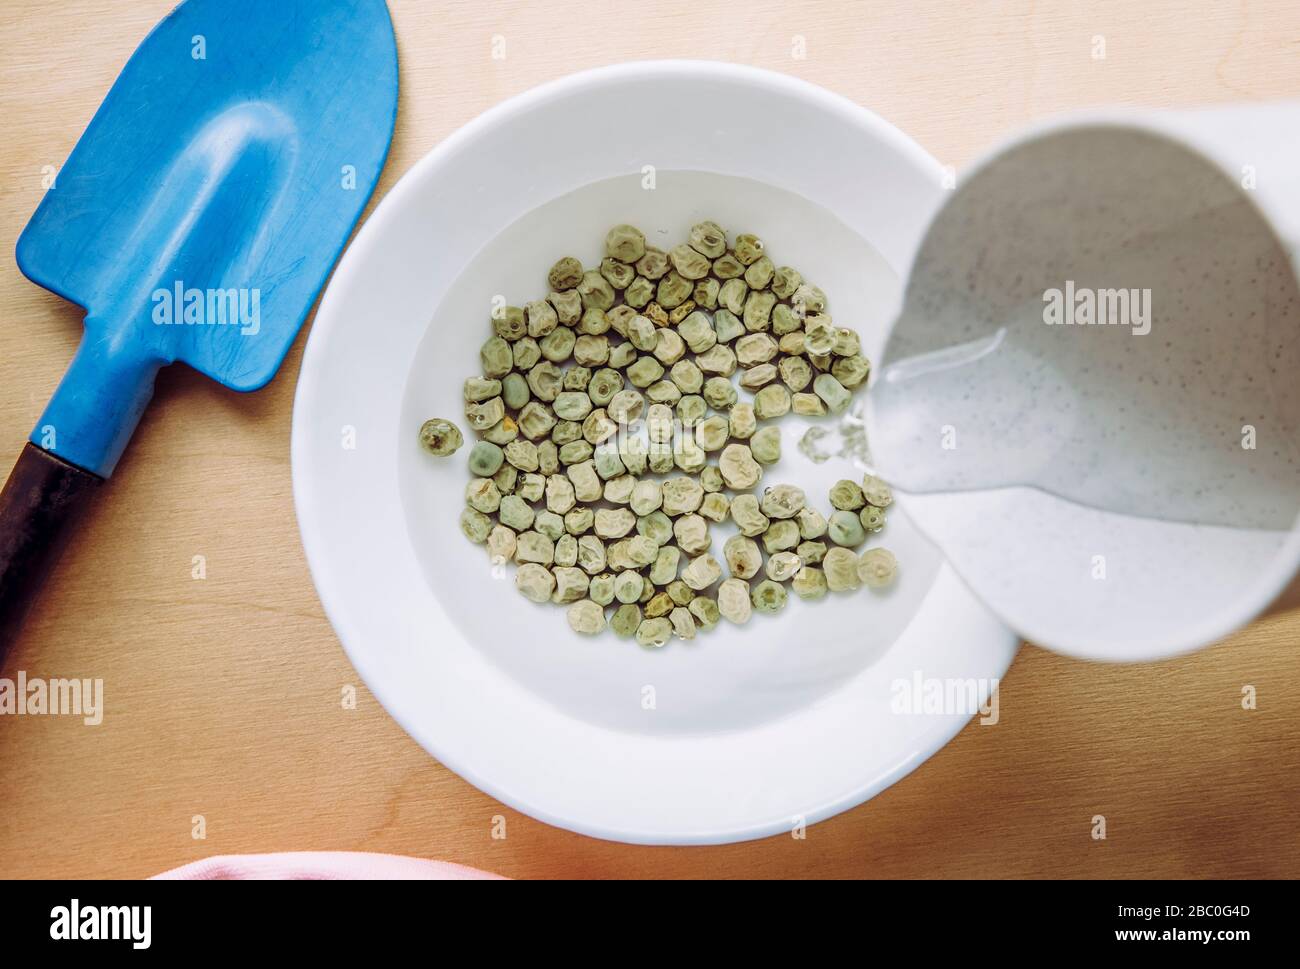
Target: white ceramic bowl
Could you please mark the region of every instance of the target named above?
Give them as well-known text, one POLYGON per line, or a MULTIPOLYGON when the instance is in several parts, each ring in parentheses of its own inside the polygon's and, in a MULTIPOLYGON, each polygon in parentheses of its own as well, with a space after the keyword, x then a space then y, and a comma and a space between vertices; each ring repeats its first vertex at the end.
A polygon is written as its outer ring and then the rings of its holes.
MULTIPOLYGON (((1010 663, 1019 641, 974 599, 901 513, 880 536, 903 563, 893 591, 791 603, 783 613, 648 651, 609 635, 587 639, 570 633, 561 608, 531 605, 514 592, 511 568, 496 569, 458 533, 467 452, 442 462, 420 452, 415 433, 427 416, 461 417, 461 383, 474 371, 495 295, 515 304, 544 293, 545 272, 560 253, 596 262, 607 226, 624 221, 643 226, 652 242, 680 239, 702 217, 765 237, 777 262, 791 262, 826 289, 841 321, 859 328, 867 354, 878 353, 899 294, 899 279, 941 194, 941 170, 918 146, 871 113, 816 87, 780 75, 719 64, 668 61, 601 69, 552 83, 497 106, 448 139, 408 172, 371 216, 341 262, 316 315, 296 394, 292 448, 295 498, 307 556, 321 600, 353 664, 385 707, 430 753, 477 786, 533 817, 593 836, 642 843, 718 843, 782 833, 858 804, 922 763, 966 724, 971 712, 894 713, 895 687, 917 680, 970 681, 981 701, 1010 663)), ((784 422, 785 455, 766 480, 798 482, 822 501, 833 480, 858 473, 845 461, 815 465, 797 452, 801 418, 784 422)))

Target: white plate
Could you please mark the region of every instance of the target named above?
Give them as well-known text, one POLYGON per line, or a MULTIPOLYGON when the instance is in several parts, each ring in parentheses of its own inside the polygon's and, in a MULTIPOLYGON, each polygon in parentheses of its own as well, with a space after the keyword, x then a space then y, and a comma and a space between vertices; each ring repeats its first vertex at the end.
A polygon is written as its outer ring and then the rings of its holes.
MULTIPOLYGON (((427 416, 461 417, 460 383, 476 369, 494 295, 516 304, 544 293, 546 269, 562 253, 595 263, 607 226, 624 220, 645 228, 652 242, 680 238, 701 217, 764 236, 777 263, 790 262, 825 288, 842 322, 859 328, 868 355, 882 347, 903 271, 940 196, 942 171, 919 147, 869 112, 809 84, 754 69, 694 62, 637 63, 577 75, 514 98, 476 119, 420 161, 384 199, 341 261, 320 306, 305 354, 295 402, 292 448, 295 499, 306 552, 321 600, 353 664, 385 707, 429 752, 475 785, 535 818, 593 836, 639 843, 720 843, 786 832, 856 805, 915 768, 965 725, 972 710, 903 714, 894 711, 899 682, 968 682, 980 703, 1014 657, 1018 640, 973 598, 903 515, 896 510, 881 538, 901 559, 901 580, 887 595, 833 596, 818 604, 793 600, 783 613, 648 651, 608 634, 587 640, 569 632, 562 608, 531 605, 513 591, 512 569, 496 569, 458 533, 467 452, 442 462, 419 451, 415 433, 427 416)), ((799 482, 824 506, 827 486, 856 469, 835 460, 816 466, 797 452, 801 418, 784 420, 785 455, 765 480, 799 482)))

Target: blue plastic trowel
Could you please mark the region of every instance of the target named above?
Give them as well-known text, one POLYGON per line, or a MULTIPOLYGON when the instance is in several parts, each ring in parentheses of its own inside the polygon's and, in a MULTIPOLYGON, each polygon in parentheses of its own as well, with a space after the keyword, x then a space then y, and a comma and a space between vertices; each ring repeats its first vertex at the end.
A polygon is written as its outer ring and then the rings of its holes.
POLYGON ((80 506, 113 471, 153 392, 157 370, 178 360, 237 391, 256 390, 273 378, 378 180, 391 141, 397 105, 398 71, 393 28, 383 0, 187 0, 158 25, 134 52, 17 242, 17 264, 31 280, 86 309, 83 341, 0 494, 0 662, 80 506))

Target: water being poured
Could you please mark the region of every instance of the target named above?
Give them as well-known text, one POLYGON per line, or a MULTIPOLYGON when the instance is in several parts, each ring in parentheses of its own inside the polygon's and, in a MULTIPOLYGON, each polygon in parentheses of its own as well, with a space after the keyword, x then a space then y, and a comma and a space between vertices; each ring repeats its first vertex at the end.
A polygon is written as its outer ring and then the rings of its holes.
POLYGON ((1261 215, 1234 183, 1198 156, 1153 134, 1126 133, 1123 152, 1088 129, 1014 148, 953 198, 934 223, 912 270, 902 308, 868 394, 869 453, 861 415, 845 419, 840 441, 818 441, 815 446, 850 458, 903 491, 924 494, 1029 487, 1096 509, 1156 520, 1288 531, 1300 508, 1300 297, 1292 262, 1261 215))

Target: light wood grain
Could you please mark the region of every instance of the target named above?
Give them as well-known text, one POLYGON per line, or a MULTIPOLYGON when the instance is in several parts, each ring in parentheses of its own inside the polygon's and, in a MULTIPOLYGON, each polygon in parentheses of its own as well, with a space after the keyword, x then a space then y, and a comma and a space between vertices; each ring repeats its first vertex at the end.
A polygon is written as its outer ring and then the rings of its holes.
MULTIPOLYGON (((1025 648, 1003 684, 1000 724, 970 728, 914 774, 870 803, 811 829, 807 836, 710 849, 654 849, 607 844, 556 830, 508 810, 428 758, 376 704, 346 660, 313 592, 295 526, 287 451, 292 394, 304 340, 300 337, 277 380, 256 395, 238 396, 179 368, 160 377, 157 398, 111 484, 52 583, 10 665, 36 676, 86 675, 106 680, 107 718, 95 729, 64 718, 0 718, 0 876, 142 876, 211 854, 301 849, 389 851, 452 860, 520 877, 703 876, 1300 876, 1300 652, 1300 611, 1283 611, 1199 655, 1155 665, 1104 668, 1025 648), (341 710, 340 689, 357 684, 358 709, 341 710), (1107 816, 1108 840, 1090 838, 1093 815, 1107 816), (191 558, 206 556, 208 579, 191 580, 191 558), (1258 710, 1241 709, 1244 684, 1258 689, 1258 710), (191 838, 192 816, 206 817, 207 839, 191 838), (507 817, 507 839, 490 837, 496 814, 507 817)), ((1292 0, 1243 3, 970 3, 579 0, 498 3, 392 0, 403 71, 397 135, 379 193, 450 132, 501 99, 573 70, 636 58, 693 57, 745 62, 801 76, 870 107, 908 131, 945 163, 962 165, 1010 129, 1052 112, 1105 103, 1169 106, 1295 95, 1300 9, 1292 0), (506 60, 489 57, 495 34, 506 37, 506 60), (1106 60, 1090 57, 1094 35, 1106 36, 1106 60), (806 38, 807 59, 792 58, 794 35, 806 38)), ((0 252, 0 453, 16 455, 72 354, 81 328, 79 311, 21 278, 9 253, 41 194, 41 166, 62 162, 127 57, 172 0, 7 0, 0 12, 0 252)))

